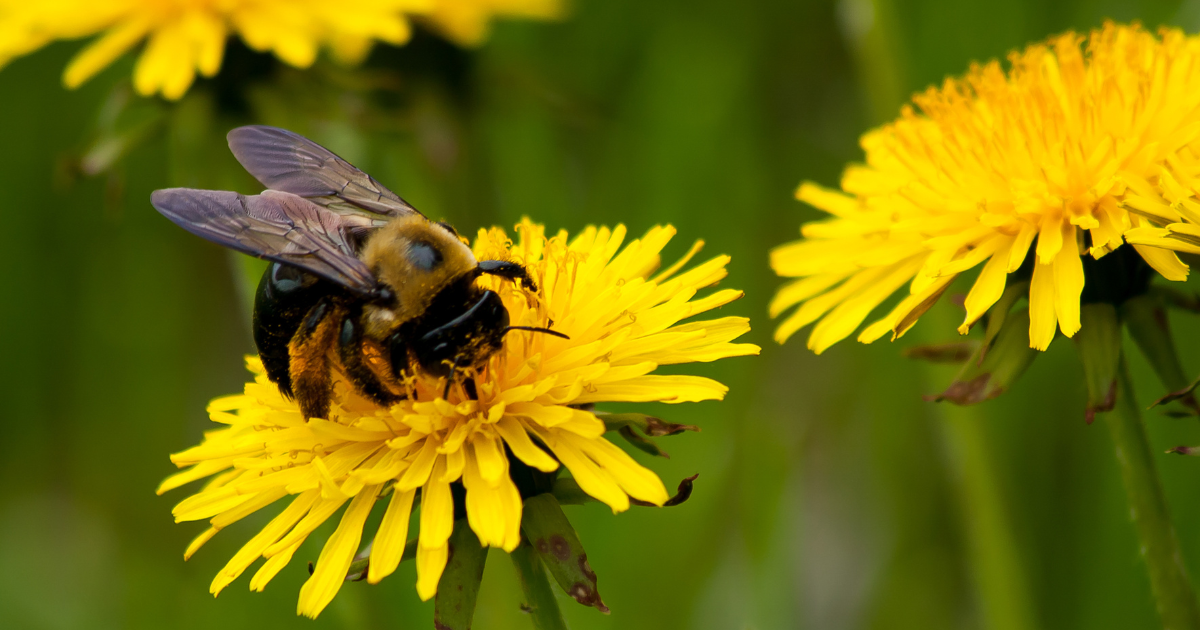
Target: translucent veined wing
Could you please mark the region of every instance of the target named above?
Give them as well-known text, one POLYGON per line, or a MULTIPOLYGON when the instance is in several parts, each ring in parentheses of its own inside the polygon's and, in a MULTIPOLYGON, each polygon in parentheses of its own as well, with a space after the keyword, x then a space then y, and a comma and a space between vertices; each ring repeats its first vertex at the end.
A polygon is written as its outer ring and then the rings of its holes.
POLYGON ((306 198, 339 214, 359 214, 374 215, 377 226, 391 218, 419 211, 368 175, 327 149, 300 135, 287 130, 268 126, 243 126, 232 130, 226 136, 232 153, 245 169, 267 188, 291 193, 306 198))
POLYGON ((213 242, 256 257, 292 265, 341 285, 360 295, 371 295, 377 288, 376 280, 368 267, 356 257, 348 235, 350 230, 370 226, 370 218, 356 215, 340 215, 294 194, 270 190, 258 195, 246 196, 234 192, 173 188, 154 191, 151 198, 152 204, 160 213, 190 232, 213 242))

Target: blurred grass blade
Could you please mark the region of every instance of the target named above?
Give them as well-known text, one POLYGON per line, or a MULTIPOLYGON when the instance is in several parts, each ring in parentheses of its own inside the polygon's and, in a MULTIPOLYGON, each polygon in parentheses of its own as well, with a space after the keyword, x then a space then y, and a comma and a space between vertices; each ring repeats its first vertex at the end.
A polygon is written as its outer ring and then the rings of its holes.
POLYGON ((131 86, 125 82, 121 82, 112 89, 99 111, 95 127, 79 159, 79 171, 86 176, 94 176, 108 171, 135 149, 141 146, 152 137, 166 119, 166 109, 158 100, 139 98, 133 94, 131 86))

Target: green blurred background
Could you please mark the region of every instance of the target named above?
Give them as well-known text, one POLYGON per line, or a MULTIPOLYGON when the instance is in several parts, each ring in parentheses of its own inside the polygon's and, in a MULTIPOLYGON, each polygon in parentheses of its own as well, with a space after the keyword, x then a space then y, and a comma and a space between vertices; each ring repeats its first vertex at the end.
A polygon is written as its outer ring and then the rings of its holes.
MULTIPOLYGON (((132 62, 128 58, 76 92, 63 91, 59 74, 79 43, 56 44, 0 70, 0 353, 0 626, 7 628, 430 628, 433 604, 418 602, 412 562, 378 586, 349 583, 316 622, 293 617, 298 589, 330 526, 320 530, 262 595, 249 593, 245 576, 213 601, 209 580, 266 518, 250 518, 227 529, 186 564, 181 553, 203 524, 173 524, 170 509, 187 491, 154 496, 156 483, 174 470, 166 455, 196 443, 207 428, 205 401, 242 387, 242 356, 251 351, 244 263, 168 223, 147 203, 150 190, 177 184, 258 191, 223 148, 226 129, 249 121, 287 126, 328 145, 435 217, 445 217, 465 232, 529 216, 553 229, 624 222, 634 235, 665 221, 680 228, 673 254, 702 237, 708 253, 733 255, 728 285, 748 294, 721 313, 751 316, 762 355, 694 368, 731 386, 726 401, 647 409, 672 421, 700 424, 704 431, 661 440, 672 460, 641 458, 671 485, 698 471, 694 498, 678 508, 611 514, 600 505, 566 508, 582 537, 611 616, 559 599, 573 628, 989 628, 1152 628, 1158 624, 1106 428, 1083 423, 1084 387, 1073 344, 1061 337, 1004 398, 965 411, 922 402, 954 373, 903 359, 901 347, 953 338, 954 305, 941 305, 896 345, 843 343, 819 358, 803 348, 803 334, 785 348, 772 343, 765 305, 779 283, 767 267, 766 252, 817 215, 791 198, 802 178, 834 186, 845 162, 860 159, 859 133, 893 116, 906 96, 966 67, 1066 29, 1089 29, 1109 18, 1200 29, 1200 0, 967 3, 951 0, 804 2, 579 0, 562 23, 501 22, 483 48, 464 53, 425 34, 405 49, 378 49, 365 69, 294 72, 233 46, 219 80, 199 84, 177 105, 124 99, 132 62)), ((1189 569, 1200 576, 1200 460, 1157 455, 1189 569)), ((502 552, 492 550, 476 616, 476 628, 528 628, 512 568, 502 552)), ((1147 416, 1153 449, 1200 442, 1200 425, 1151 413, 1147 416)), ((1188 370, 1200 370, 1200 322, 1183 316, 1173 321, 1188 370)), ((1137 355, 1133 374, 1144 403, 1164 391, 1137 355)))

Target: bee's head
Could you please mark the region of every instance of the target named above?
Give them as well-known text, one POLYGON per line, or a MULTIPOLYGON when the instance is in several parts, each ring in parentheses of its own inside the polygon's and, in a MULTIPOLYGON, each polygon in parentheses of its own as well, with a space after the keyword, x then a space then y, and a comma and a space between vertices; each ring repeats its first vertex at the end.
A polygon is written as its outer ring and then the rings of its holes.
POLYGON ((425 331, 408 346, 424 371, 435 376, 449 376, 456 367, 472 367, 483 363, 488 357, 501 349, 504 335, 509 327, 509 314, 498 293, 487 290, 478 292, 478 297, 459 315, 425 331))

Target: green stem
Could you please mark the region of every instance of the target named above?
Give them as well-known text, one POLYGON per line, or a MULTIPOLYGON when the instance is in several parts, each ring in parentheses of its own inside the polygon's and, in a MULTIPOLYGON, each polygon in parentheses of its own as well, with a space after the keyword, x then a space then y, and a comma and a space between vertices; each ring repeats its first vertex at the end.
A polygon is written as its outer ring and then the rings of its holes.
POLYGON ((1118 377, 1118 389, 1115 409, 1106 415, 1125 485, 1142 554, 1147 566, 1153 593, 1161 620, 1168 630, 1200 630, 1200 608, 1184 567, 1178 541, 1168 514, 1165 500, 1136 401, 1126 362, 1122 356, 1118 377))
POLYGON ((547 577, 546 571, 536 553, 527 542, 523 543, 509 554, 519 576, 525 598, 525 606, 531 617, 535 630, 567 630, 567 626, 563 618, 547 577))
POLYGON ((969 566, 980 600, 985 627, 995 630, 1032 630, 1036 625, 1028 587, 1020 560, 1019 549, 1011 528, 1005 504, 993 464, 983 417, 977 407, 962 407, 943 404, 941 408, 942 420, 940 424, 949 452, 954 485, 961 506, 970 562, 969 566))
MULTIPOLYGON (((961 525, 968 552, 968 568, 980 605, 981 626, 990 630, 1032 630, 1038 627, 1026 574, 1022 566, 1020 549, 1013 531, 999 476, 996 471, 985 419, 980 405, 962 406, 946 402, 937 404, 934 408, 947 453, 948 473, 961 513, 961 525)), ((951 382, 957 369, 927 363, 926 371, 935 389, 951 382)), ((953 329, 957 322, 946 309, 935 309, 928 314, 930 329, 938 331, 953 329)))

